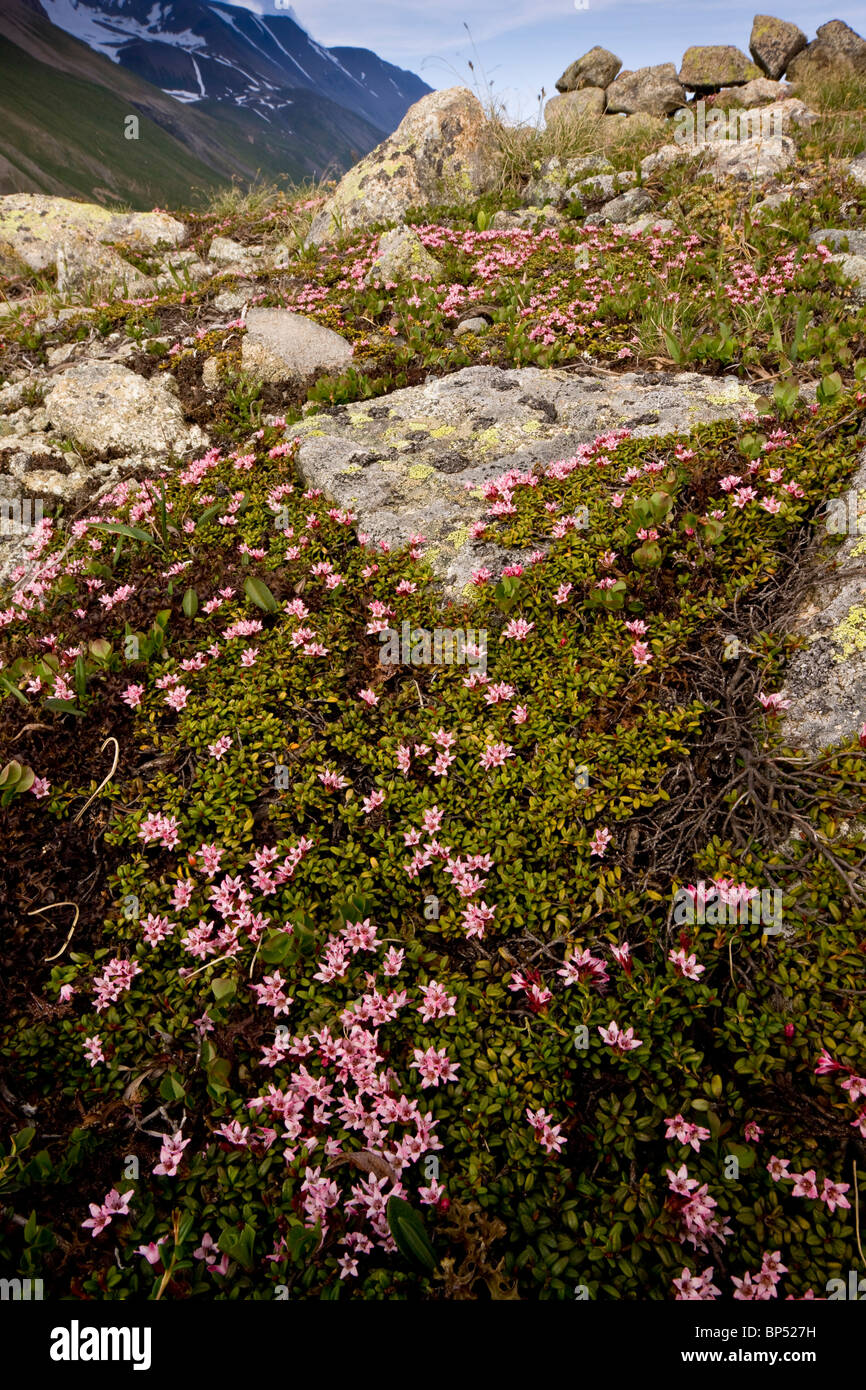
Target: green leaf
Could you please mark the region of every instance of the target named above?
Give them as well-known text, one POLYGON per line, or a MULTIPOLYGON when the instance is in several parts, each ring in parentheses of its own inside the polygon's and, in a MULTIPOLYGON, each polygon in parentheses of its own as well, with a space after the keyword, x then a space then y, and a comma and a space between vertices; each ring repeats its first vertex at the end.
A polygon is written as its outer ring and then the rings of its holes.
POLYGON ((199 599, 195 588, 188 588, 183 595, 182 604, 183 613, 188 618, 194 618, 198 610, 199 604, 199 599))
POLYGON ((387 1204, 387 1217, 389 1229, 401 1253, 409 1260, 432 1272, 437 1267, 438 1262, 435 1251, 430 1241, 420 1214, 415 1211, 407 1201, 392 1195, 387 1204))
POLYGON ((255 604, 266 612, 277 612, 279 605, 269 589, 261 580, 249 577, 244 581, 244 590, 248 598, 255 604))
POLYGON ((109 533, 124 536, 141 541, 157 549, 157 544, 154 538, 147 532, 139 528, 117 523, 93 523, 90 529, 95 530, 102 530, 109 533))
POLYGON ((227 999, 233 996, 236 992, 236 980, 220 977, 212 981, 211 989, 217 1002, 227 999))

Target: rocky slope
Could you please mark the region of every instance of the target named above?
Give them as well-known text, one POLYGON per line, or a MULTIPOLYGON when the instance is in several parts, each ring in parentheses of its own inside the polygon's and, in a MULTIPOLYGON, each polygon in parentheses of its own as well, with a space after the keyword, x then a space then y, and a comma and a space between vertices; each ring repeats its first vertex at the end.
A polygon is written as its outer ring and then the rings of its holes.
POLYGON ((0 117, 5 135, 0 162, 0 192, 38 192, 126 202, 135 207, 196 202, 234 177, 248 183, 258 177, 300 179, 346 168, 397 125, 410 104, 429 90, 423 82, 359 48, 331 52, 318 45, 288 17, 261 19, 240 8, 188 3, 167 8, 149 4, 96 7, 7 0, 0 12, 0 117))
MULTIPOLYGON (((857 1260, 855 1166, 866 1158, 862 977, 866 683, 861 523, 866 358, 866 198, 856 66, 843 82, 758 93, 785 121, 771 138, 725 119, 726 133, 684 141, 678 112, 555 116, 544 133, 504 131, 463 88, 424 96, 390 137, 322 195, 240 199, 216 212, 131 214, 47 197, 0 198, 0 242, 6 306, 0 333, 0 492, 7 523, 0 547, 0 828, 10 872, 1 914, 3 1099, 16 1140, 2 1155, 0 1250, 7 1269, 40 1270, 57 1297, 653 1300, 827 1297, 857 1260)), ((751 50, 768 73, 790 67, 796 38, 756 19, 751 50)), ((693 92, 754 83, 746 56, 709 68, 691 54, 693 92)), ((598 52, 577 59, 564 76, 606 93, 625 80, 598 52)))

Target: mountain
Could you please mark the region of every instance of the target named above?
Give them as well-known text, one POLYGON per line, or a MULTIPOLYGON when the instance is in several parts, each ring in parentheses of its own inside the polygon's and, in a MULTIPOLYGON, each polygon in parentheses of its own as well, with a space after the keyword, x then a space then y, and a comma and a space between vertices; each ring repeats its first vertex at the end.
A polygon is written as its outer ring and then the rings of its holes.
POLYGON ((308 34, 288 7, 268 16, 214 0, 41 0, 42 8, 53 23, 119 64, 186 103, 209 99, 256 111, 265 118, 283 108, 285 88, 307 90, 325 97, 370 122, 382 135, 392 132, 410 106, 431 89, 416 76, 387 63, 366 49, 325 49, 308 34))
POLYGON ((418 78, 386 63, 365 49, 322 49, 287 11, 276 21, 262 19, 236 7, 183 0, 176 4, 117 0, 85 4, 65 0, 2 0, 0 7, 0 193, 31 191, 127 203, 134 207, 195 204, 232 180, 296 178, 344 171, 383 139, 427 88, 418 78), (129 114, 139 117, 138 140, 124 139, 129 114))

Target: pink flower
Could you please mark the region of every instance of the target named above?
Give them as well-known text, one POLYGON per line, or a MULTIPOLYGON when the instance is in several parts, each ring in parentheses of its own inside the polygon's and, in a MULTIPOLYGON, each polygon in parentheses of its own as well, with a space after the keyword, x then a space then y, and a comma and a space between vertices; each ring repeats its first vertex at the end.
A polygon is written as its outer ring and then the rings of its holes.
POLYGON ((762 692, 758 694, 758 698, 765 711, 772 714, 776 714, 790 707, 791 701, 784 699, 780 693, 766 694, 762 692))
POLYGON ((700 974, 704 972, 705 967, 697 963, 697 958, 693 953, 687 957, 684 949, 670 950, 668 958, 680 974, 685 978, 695 981, 699 980, 700 974))
POLYGON ((794 1183, 791 1195, 797 1197, 804 1197, 815 1201, 819 1195, 815 1180, 816 1176, 815 1170, 808 1170, 803 1174, 791 1174, 785 1175, 792 1179, 794 1183))
POLYGON ((756 1143, 760 1141, 764 1133, 763 1129, 754 1122, 748 1122, 745 1127, 744 1134, 747 1141, 756 1143))
POLYGON ((156 1175, 174 1176, 182 1158, 184 1149, 192 1141, 188 1139, 184 1140, 179 1131, 172 1136, 163 1136, 159 1162, 151 1171, 156 1175))
POLYGON ((175 710, 180 712, 186 705, 190 693, 189 689, 182 685, 176 685, 165 697, 165 703, 175 710))
POLYGON ((141 702, 141 698, 144 692, 144 686, 137 684, 129 684, 121 696, 121 699, 131 708, 136 708, 140 706, 141 702))
POLYGON ((426 1051, 418 1048, 414 1049, 414 1059, 410 1064, 411 1068, 418 1069, 422 1088, 426 1088, 431 1085, 438 1087, 441 1082, 446 1083, 456 1079, 460 1064, 455 1064, 450 1061, 444 1049, 438 1051, 430 1046, 426 1051))
POLYGON ((511 638, 518 641, 522 641, 526 639, 535 626, 535 624, 522 618, 513 618, 502 631, 502 638, 511 638))
POLYGON ((422 987, 422 1002, 417 1011, 422 1014, 422 1021, 426 1023, 438 1018, 455 1015, 456 996, 449 995, 445 989, 435 981, 431 981, 428 985, 422 987))
POLYGON ((90 1063, 91 1068, 95 1067, 97 1063, 105 1061, 104 1054, 102 1048, 102 1042, 98 1035, 92 1035, 94 1036, 85 1038, 84 1045, 85 1056, 90 1063))
POLYGON ((640 667, 646 666, 652 662, 653 658, 646 643, 637 640, 631 647, 635 666, 640 667))
POLYGON ((232 737, 224 734, 213 743, 208 745, 208 751, 211 756, 219 762, 232 745, 232 737))
POLYGON ((50 781, 44 778, 36 778, 31 786, 30 790, 38 799, 48 795, 51 785, 50 781))
POLYGON ((591 856, 604 857, 606 850, 612 839, 611 832, 605 827, 597 829, 590 844, 590 852, 591 856))
POLYGON ((488 770, 492 767, 498 767, 503 766, 507 758, 514 756, 512 747, 504 742, 487 745, 479 760, 481 766, 488 770))
POLYGON ((766 1165, 766 1168, 774 1182, 782 1179, 786 1179, 790 1176, 787 1171, 790 1163, 790 1159, 783 1159, 774 1155, 772 1155, 766 1165))
POLYGON ((359 691, 359 698, 371 707, 377 705, 379 702, 379 698, 372 689, 367 688, 359 691))
POLYGON ((820 1194, 820 1200, 825 1203, 832 1214, 837 1206, 844 1209, 850 1208, 850 1203, 844 1195, 849 1189, 850 1184, 839 1183, 835 1184, 825 1176, 820 1194))
POLYGON ((643 1045, 642 1040, 635 1038, 633 1027, 621 1031, 617 1024, 612 1021, 606 1030, 598 1025, 598 1030, 604 1042, 618 1052, 624 1054, 643 1045))

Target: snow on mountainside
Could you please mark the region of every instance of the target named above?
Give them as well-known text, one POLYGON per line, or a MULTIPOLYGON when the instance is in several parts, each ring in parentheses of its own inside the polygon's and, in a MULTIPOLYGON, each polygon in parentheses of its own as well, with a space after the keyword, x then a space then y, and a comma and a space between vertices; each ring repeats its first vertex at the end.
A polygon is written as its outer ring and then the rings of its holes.
POLYGON ((265 119, 288 104, 283 92, 287 87, 309 89, 364 118, 384 133, 394 130, 410 105, 431 89, 418 77, 385 62, 369 50, 350 48, 328 49, 318 44, 301 25, 290 7, 266 17, 229 4, 200 0, 41 0, 42 9, 53 23, 97 51, 184 102, 214 100, 249 109, 265 119))

